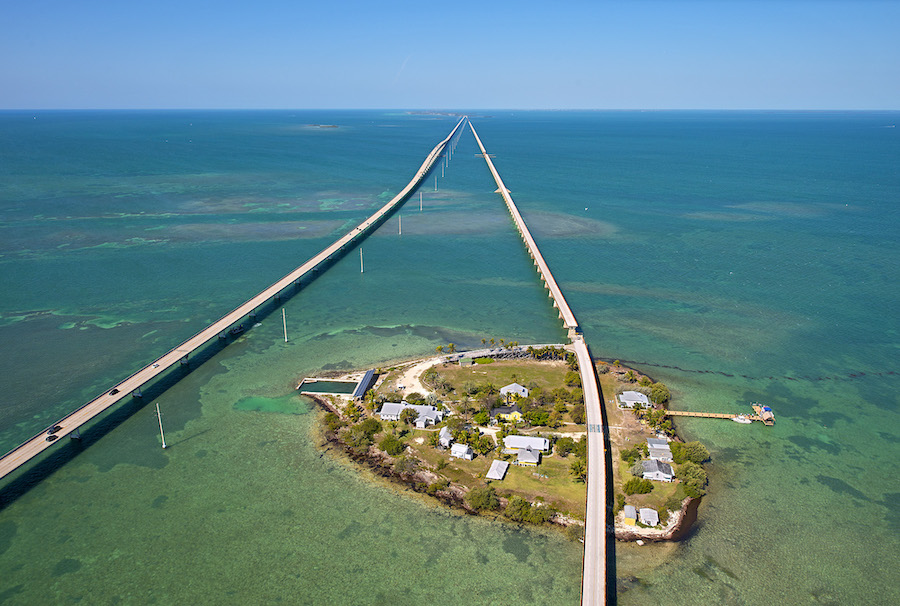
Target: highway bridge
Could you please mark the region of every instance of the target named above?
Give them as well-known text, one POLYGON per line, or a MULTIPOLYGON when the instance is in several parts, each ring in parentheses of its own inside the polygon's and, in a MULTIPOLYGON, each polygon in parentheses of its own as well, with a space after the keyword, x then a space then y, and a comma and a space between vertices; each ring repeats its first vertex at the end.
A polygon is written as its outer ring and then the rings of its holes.
POLYGON ((485 148, 473 125, 469 121, 469 126, 481 151, 483 157, 498 187, 497 192, 501 195, 526 246, 528 253, 533 260, 543 283, 559 312, 559 316, 568 332, 571 344, 568 348, 576 354, 582 383, 587 420, 588 459, 586 519, 582 585, 582 605, 601 605, 607 602, 607 549, 607 527, 608 523, 606 457, 604 438, 602 402, 595 366, 576 319, 550 269, 543 257, 523 218, 485 148))
MULTIPOLYGON (((53 440, 66 436, 126 398, 139 394, 141 388, 173 368, 189 362, 190 356, 214 340, 227 338, 229 331, 254 316, 260 308, 287 296, 290 289, 300 284, 301 279, 343 254, 348 248, 356 245, 382 223, 424 180, 468 119, 463 116, 447 137, 433 148, 408 184, 392 199, 364 221, 296 269, 187 340, 118 383, 54 424, 53 440)), ((11 473, 56 444, 45 432, 41 432, 10 451, 0 459, 0 479, 11 473)))

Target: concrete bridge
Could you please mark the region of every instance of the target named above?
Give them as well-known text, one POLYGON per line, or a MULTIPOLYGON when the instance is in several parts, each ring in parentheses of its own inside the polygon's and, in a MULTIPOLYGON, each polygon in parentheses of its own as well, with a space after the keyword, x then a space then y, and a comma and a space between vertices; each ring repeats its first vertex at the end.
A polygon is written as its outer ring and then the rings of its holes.
MULTIPOLYGON (((172 368, 187 363, 191 355, 212 341, 226 338, 232 328, 254 317, 259 309, 290 294, 287 290, 300 285, 301 279, 319 269, 323 264, 340 256, 349 248, 356 245, 382 223, 424 180, 443 154, 468 118, 463 117, 447 137, 433 148, 408 184, 391 200, 360 224, 292 272, 176 347, 134 373, 70 414, 55 423, 57 440, 74 432, 86 423, 128 397, 139 396, 141 388, 172 368)), ((0 479, 13 472, 54 445, 56 441, 47 441, 48 435, 41 432, 10 451, 0 459, 0 479)))
POLYGON ((543 283, 549 293, 572 342, 568 348, 576 354, 581 378, 587 419, 588 460, 587 465, 587 498, 582 587, 582 605, 604 605, 607 600, 607 565, 606 556, 608 513, 607 498, 606 452, 604 440, 602 404, 597 374, 588 348, 582 336, 578 323, 521 215, 472 124, 468 123, 488 167, 498 187, 497 193, 501 195, 536 267, 543 283))

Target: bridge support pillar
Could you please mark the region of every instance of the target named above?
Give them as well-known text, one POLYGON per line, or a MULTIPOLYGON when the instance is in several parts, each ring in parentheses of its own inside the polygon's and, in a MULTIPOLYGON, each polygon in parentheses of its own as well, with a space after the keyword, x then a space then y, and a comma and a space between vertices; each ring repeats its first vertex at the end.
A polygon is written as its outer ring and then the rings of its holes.
POLYGON ((132 392, 132 397, 135 398, 142 398, 143 396, 140 387, 132 392))
POLYGON ((180 359, 180 364, 181 366, 185 366, 189 365, 188 356, 186 355, 180 359))

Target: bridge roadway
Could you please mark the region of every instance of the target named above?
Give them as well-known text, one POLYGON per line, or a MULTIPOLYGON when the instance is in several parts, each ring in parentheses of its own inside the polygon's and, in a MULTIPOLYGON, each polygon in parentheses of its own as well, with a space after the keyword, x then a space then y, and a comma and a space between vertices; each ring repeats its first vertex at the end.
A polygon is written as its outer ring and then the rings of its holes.
MULTIPOLYGON (((139 370, 56 423, 60 428, 55 435, 62 438, 125 398, 135 393, 142 387, 174 366, 186 361, 191 354, 225 333, 234 326, 255 313, 257 309, 283 294, 283 292, 345 248, 361 240, 409 196, 421 183, 444 152, 446 147, 468 118, 463 117, 447 137, 434 147, 406 187, 391 200, 355 228, 287 275, 186 341, 139 370)), ((42 432, 19 445, 0 459, 0 478, 11 473, 57 442, 46 442, 46 434, 42 432)))
POLYGON ((587 497, 582 586, 582 605, 598 606, 606 603, 607 593, 606 581, 607 509, 606 461, 600 393, 598 379, 591 355, 580 331, 576 319, 506 187, 470 121, 469 126, 502 196, 531 257, 534 261, 540 275, 569 334, 572 344, 567 348, 574 352, 578 362, 584 396, 588 430, 587 497))

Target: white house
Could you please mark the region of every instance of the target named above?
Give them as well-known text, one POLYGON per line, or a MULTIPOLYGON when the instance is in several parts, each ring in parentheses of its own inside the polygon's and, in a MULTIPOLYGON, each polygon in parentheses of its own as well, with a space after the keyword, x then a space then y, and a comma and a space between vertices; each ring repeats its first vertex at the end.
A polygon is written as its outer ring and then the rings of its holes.
POLYGON ((643 407, 649 407, 650 403, 648 397, 644 394, 634 391, 626 391, 617 396, 620 408, 634 408, 635 404, 639 404, 643 407))
POLYGON ((667 463, 656 460, 646 460, 641 462, 643 469, 643 478, 653 480, 670 482, 674 479, 674 474, 671 466, 667 463))
POLYGON ((529 390, 523 386, 517 383, 513 383, 500 388, 500 396, 507 396, 515 394, 521 397, 528 397, 529 390))
POLYGON ((640 520, 642 524, 649 526, 657 526, 659 522, 658 512, 654 509, 648 508, 641 508, 639 511, 640 520))
POLYGON ((414 409, 418 414, 415 424, 417 428, 423 429, 428 426, 433 425, 442 421, 444 413, 433 406, 427 405, 414 405, 406 403, 384 403, 381 410, 377 413, 382 420, 389 421, 399 421, 401 413, 407 408, 414 409))
POLYGON ((504 447, 510 450, 515 449, 519 450, 524 449, 528 449, 540 451, 548 451, 550 447, 549 441, 547 438, 513 435, 509 435, 503 438, 504 447))
POLYGON ((450 455, 452 457, 459 458, 467 460, 471 460, 474 458, 474 454, 470 447, 465 444, 461 444, 457 443, 452 445, 450 455))
POLYGON ((447 426, 441 428, 438 439, 440 445, 444 448, 449 448, 453 441, 452 434, 447 426))
POLYGON ((657 460, 665 462, 673 462, 673 456, 669 444, 666 440, 660 439, 648 438, 647 442, 649 454, 649 458, 653 460, 657 460))

